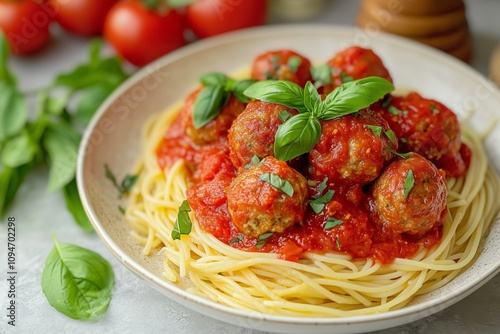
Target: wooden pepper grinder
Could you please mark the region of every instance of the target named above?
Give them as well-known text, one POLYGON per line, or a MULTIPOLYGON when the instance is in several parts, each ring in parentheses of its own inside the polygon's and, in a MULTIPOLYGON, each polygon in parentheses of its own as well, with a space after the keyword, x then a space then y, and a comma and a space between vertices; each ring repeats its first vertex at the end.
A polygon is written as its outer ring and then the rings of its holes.
POLYGON ((362 0, 357 19, 357 25, 368 30, 379 29, 387 32, 404 36, 446 52, 466 62, 470 60, 472 50, 470 33, 467 22, 464 0, 362 0))

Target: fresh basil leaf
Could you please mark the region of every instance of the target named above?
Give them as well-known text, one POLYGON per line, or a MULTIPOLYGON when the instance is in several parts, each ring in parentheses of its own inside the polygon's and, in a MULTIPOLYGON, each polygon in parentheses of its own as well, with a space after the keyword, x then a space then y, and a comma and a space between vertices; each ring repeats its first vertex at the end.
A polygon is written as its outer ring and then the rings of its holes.
POLYGON ((104 101, 110 94, 114 89, 113 87, 105 85, 99 85, 95 86, 92 86, 81 90, 78 100, 75 107, 74 114, 74 119, 78 122, 83 125, 87 125, 97 110, 104 101))
POLYGON ((0 29, 0 81, 4 82, 7 86, 16 87, 16 80, 8 68, 8 58, 10 51, 10 47, 8 42, 2 31, 0 29))
POLYGON ((98 65, 100 61, 100 55, 103 43, 103 39, 101 38, 94 38, 90 43, 88 53, 89 51, 89 63, 90 67, 92 67, 96 68, 98 65))
POLYGON ((400 115, 404 113, 399 109, 396 107, 392 105, 391 104, 388 108, 388 112, 393 115, 400 115))
POLYGON ((294 189, 290 182, 281 178, 279 175, 271 173, 262 173, 259 178, 260 180, 269 184, 277 189, 281 191, 290 197, 292 197, 294 193, 294 189))
POLYGON ((313 84, 311 82, 307 82, 304 89, 304 104, 307 110, 312 112, 314 116, 320 115, 322 114, 323 104, 321 98, 313 84))
POLYGON ((191 209, 187 200, 185 200, 180 204, 178 215, 171 233, 172 240, 180 240, 182 234, 187 235, 191 232, 192 228, 192 223, 188 213, 192 210, 191 209))
POLYGON ((391 143, 395 144, 397 141, 396 135, 395 135, 394 131, 390 130, 388 130, 383 133, 388 137, 391 142, 391 143))
POLYGON ((215 86, 219 85, 223 87, 225 87, 227 83, 228 79, 228 78, 225 74, 218 72, 212 72, 202 75, 200 78, 200 82, 205 86, 215 86))
POLYGON ((29 173, 34 167, 34 163, 33 162, 14 168, 4 166, 0 173, 0 217, 2 217, 11 203, 14 201, 15 195, 29 173))
POLYGON ((318 214, 322 212, 326 204, 330 202, 335 192, 334 190, 328 190, 324 195, 317 197, 317 196, 312 199, 313 200, 308 200, 308 203, 316 214, 318 214))
POLYGON ((291 113, 287 110, 282 109, 282 110, 279 111, 278 116, 282 123, 286 122, 291 116, 291 113))
POLYGON ((405 177, 404 186, 404 194, 405 198, 407 198, 411 190, 413 189, 415 180, 414 178, 414 174, 412 169, 409 169, 407 172, 407 176, 405 177))
POLYGON ((114 174, 111 170, 109 166, 110 165, 104 164, 105 173, 105 177, 112 182, 112 183, 117 190, 121 193, 121 187, 118 182, 114 174))
POLYGON ((304 93, 302 88, 296 84, 288 81, 282 80, 277 81, 275 80, 263 80, 255 83, 248 87, 244 92, 247 97, 267 102, 280 104, 299 110, 299 112, 306 112, 307 110, 304 104, 304 93))
POLYGON ((21 133, 15 136, 8 139, 1 151, 1 161, 3 165, 14 168, 21 166, 32 161, 36 153, 36 147, 29 135, 27 131, 22 131, 21 133))
POLYGON ((138 180, 139 179, 139 175, 134 175, 126 174, 120 184, 117 180, 114 174, 111 170, 109 166, 106 164, 104 166, 105 173, 105 177, 111 181, 113 185, 118 191, 118 196, 120 197, 128 193, 138 180))
POLYGON ((238 234, 238 236, 234 238, 229 241, 229 244, 233 244, 241 242, 241 241, 245 239, 244 238, 243 234, 239 233, 241 234, 238 234))
POLYGON ((342 83, 345 83, 353 81, 354 79, 353 77, 346 74, 345 72, 341 71, 340 74, 340 76, 342 83))
MULTIPOLYGON (((337 219, 333 217, 327 217, 327 221, 325 225, 324 226, 324 230, 327 230, 340 225, 343 224, 343 221, 339 219, 337 219)), ((341 248, 339 247, 338 247, 339 249, 341 248)))
POLYGON ((332 83, 332 68, 327 64, 321 64, 321 65, 311 68, 311 74, 314 82, 314 86, 317 88, 327 85, 332 83))
POLYGON ((62 94, 61 96, 55 97, 50 97, 47 95, 45 103, 45 111, 50 114, 58 115, 62 115, 63 111, 65 110, 66 106, 69 102, 70 94, 62 94))
POLYGON ((321 134, 321 122, 309 112, 293 116, 284 123, 279 126, 275 136, 274 154, 276 158, 285 161, 287 161, 299 156, 310 151, 318 142, 321 134))
POLYGON ((293 56, 289 58, 287 64, 290 69, 293 72, 291 73, 296 73, 298 69, 302 62, 301 58, 297 56, 293 56))
POLYGON ((380 137, 382 133, 383 128, 380 126, 373 125, 367 124, 364 125, 369 128, 377 137, 380 137))
POLYGON ((250 162, 244 166, 245 169, 249 169, 252 166, 260 162, 261 161, 259 157, 257 155, 253 155, 250 162))
POLYGON ((167 3, 170 8, 177 8, 186 6, 191 4, 196 0, 167 0, 167 3))
POLYGON ((378 77, 368 77, 346 83, 345 83, 338 87, 326 97, 324 102, 325 106, 325 112, 320 117, 320 119, 326 120, 335 118, 359 111, 359 110, 367 107, 379 100, 394 89, 393 85, 388 80, 378 77))
POLYGON ((387 94, 389 95, 387 95, 382 99, 381 104, 382 107, 385 108, 389 107, 390 103, 391 105, 392 99, 391 95, 387 94))
POLYGON ((44 137, 43 145, 48 154, 50 162, 49 181, 48 190, 51 191, 63 188, 66 185, 74 178, 75 174, 78 151, 81 135, 69 126, 62 123, 55 123, 51 124, 44 137))
POLYGON ((55 245, 45 261, 41 282, 42 290, 51 306, 60 312, 73 319, 94 319, 106 311, 111 300, 111 294, 114 283, 114 274, 111 265, 99 254, 91 250, 72 244, 61 244, 54 238, 55 245))
POLYGON ((9 137, 18 133, 24 126, 27 120, 28 114, 28 108, 24 98, 16 89, 5 82, 0 81, 0 143, 9 137))
POLYGON ((208 86, 203 89, 198 95, 195 102, 193 110, 193 123, 196 129, 198 129, 207 124, 212 120, 217 117, 223 108, 226 104, 229 98, 229 93, 225 91, 222 86, 217 85, 215 86, 208 86))
POLYGON ((386 148, 395 155, 405 159, 411 157, 413 154, 413 152, 402 153, 398 152, 391 147, 390 146, 386 148))
POLYGON ((84 231, 93 233, 94 229, 84 210, 78 191, 76 179, 74 179, 66 185, 63 189, 63 193, 66 204, 68 210, 72 215, 77 223, 84 231))
POLYGON ((252 79, 244 79, 246 80, 241 80, 236 82, 235 86, 232 91, 235 97, 236 98, 240 101, 244 103, 248 103, 249 102, 249 98, 244 94, 244 91, 250 86, 256 82, 256 80, 252 79))
POLYGON ((328 181, 328 177, 325 177, 322 182, 318 185, 318 191, 320 194, 324 192, 323 191, 327 188, 328 181))
POLYGON ((430 103, 430 108, 433 114, 435 115, 439 114, 440 111, 435 107, 434 103, 430 103))

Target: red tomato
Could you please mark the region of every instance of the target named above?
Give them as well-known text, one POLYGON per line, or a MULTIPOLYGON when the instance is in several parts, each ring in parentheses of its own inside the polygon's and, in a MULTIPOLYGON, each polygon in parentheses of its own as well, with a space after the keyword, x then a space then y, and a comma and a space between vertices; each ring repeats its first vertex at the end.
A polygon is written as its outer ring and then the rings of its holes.
POLYGON ((198 0, 186 7, 186 18, 189 26, 198 37, 203 38, 235 30, 264 24, 266 19, 266 0, 207 0, 198 0))
POLYGON ((46 45, 50 37, 49 28, 51 21, 51 12, 47 6, 38 3, 32 0, 12 1, 6 0, 0 0, 0 30, 2 30, 8 41, 14 54, 31 54, 39 50, 46 45))
POLYGON ((49 0, 50 5, 52 6, 55 13, 55 19, 65 30, 79 35, 88 36, 93 36, 101 34, 104 26, 105 17, 111 8, 118 0, 49 0))
POLYGON ((131 63, 138 66, 143 66, 171 51, 185 44, 184 35, 184 26, 180 15, 174 9, 156 10, 147 8, 139 1, 133 0, 117 3, 110 11, 105 21, 104 35, 107 40, 116 50, 120 55, 131 63))

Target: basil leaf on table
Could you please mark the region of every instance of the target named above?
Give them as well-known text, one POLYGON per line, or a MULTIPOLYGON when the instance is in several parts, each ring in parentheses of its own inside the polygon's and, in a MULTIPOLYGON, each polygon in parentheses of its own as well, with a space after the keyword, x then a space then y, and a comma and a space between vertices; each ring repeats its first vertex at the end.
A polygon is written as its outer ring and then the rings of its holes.
POLYGON ((1 163, 6 166, 10 167, 15 168, 32 161, 36 153, 36 147, 27 131, 24 131, 19 134, 15 136, 8 139, 2 149, 1 154, 1 163))
POLYGON ((68 210, 72 215, 79 226, 85 231, 90 232, 94 231, 93 226, 87 216, 83 207, 78 191, 77 186, 76 179, 72 179, 63 189, 63 193, 66 204, 68 210))
POLYGON ((114 274, 111 265, 104 258, 94 251, 72 244, 61 244, 54 238, 55 245, 45 262, 41 282, 42 290, 51 306, 60 312, 73 319, 93 319, 104 313, 107 309, 111 300, 111 292, 114 285, 114 274))
POLYGON ((230 93, 226 92, 222 86, 217 85, 215 86, 206 86, 198 95, 195 102, 193 112, 193 124, 197 129, 205 125, 218 116, 221 110, 226 104, 229 98, 230 93))
POLYGON ((81 124, 88 125, 91 119, 97 110, 107 97, 112 93, 115 88, 111 86, 107 85, 96 85, 81 90, 74 112, 74 119, 81 124))
POLYGON ((316 144, 319 140, 321 133, 321 124, 319 120, 309 112, 293 116, 284 123, 279 126, 275 136, 274 154, 276 158, 285 161, 287 161, 310 151, 316 144))
POLYGON ((263 80, 255 83, 246 89, 243 93, 248 97, 266 102, 281 104, 298 110, 300 112, 306 112, 307 110, 304 104, 304 93, 302 88, 298 84, 283 80, 263 80))
POLYGON ((8 85, 12 87, 16 87, 16 79, 9 70, 7 64, 8 57, 10 52, 10 47, 2 31, 0 31, 0 81, 4 82, 8 85))
POLYGON ((15 195, 29 173, 34 167, 34 163, 33 162, 26 164, 22 165, 15 168, 5 166, 1 169, 0 174, 0 217, 2 217, 11 203, 13 202, 15 195))

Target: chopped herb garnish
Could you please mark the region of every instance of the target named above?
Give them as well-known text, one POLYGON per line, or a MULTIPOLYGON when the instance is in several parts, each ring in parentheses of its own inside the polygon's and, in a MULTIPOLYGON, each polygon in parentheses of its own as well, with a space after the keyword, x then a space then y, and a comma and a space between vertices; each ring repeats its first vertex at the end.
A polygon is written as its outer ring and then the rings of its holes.
POLYGON ((253 155, 250 162, 245 165, 244 167, 245 169, 249 169, 252 166, 260 162, 260 158, 256 155, 253 155))
POLYGON ((394 131, 390 130, 388 130, 384 132, 385 134, 394 145, 397 141, 396 135, 395 135, 394 131))
POLYGON ((279 65, 280 57, 279 55, 273 55, 270 60, 270 61, 274 68, 275 67, 279 65))
POLYGON ((399 115, 403 114, 403 111, 392 105, 391 104, 388 108, 388 112, 392 114, 393 115, 399 115))
POLYGON ((123 214, 124 216, 125 212, 125 208, 121 206, 118 206, 118 208, 122 215, 123 214))
POLYGON ((336 243, 338 250, 341 250, 341 245, 340 240, 338 236, 336 236, 336 243))
POLYGON ((435 115, 439 114, 439 110, 437 109, 433 103, 430 103, 430 107, 433 114, 435 115))
POLYGON ((300 57, 297 56, 293 56, 288 59, 288 66, 293 73, 296 73, 302 61, 300 57))
POLYGON ((320 194, 326 189, 328 181, 328 177, 325 177, 321 183, 320 183, 318 187, 318 191, 320 194))
POLYGON ((172 239, 176 240, 176 239, 180 240, 182 234, 187 235, 191 232, 192 227, 192 223, 188 213, 192 210, 191 209, 187 200, 185 200, 180 204, 178 215, 173 228, 171 235, 172 239))
POLYGON ((229 241, 230 244, 233 244, 241 242, 244 238, 243 234, 239 233, 241 234, 238 234, 238 236, 234 238, 229 241))
POLYGON ((365 124, 376 136, 380 137, 382 132, 383 128, 380 126, 365 124))
POLYGON ((342 83, 346 83, 354 80, 354 78, 353 77, 348 75, 344 72, 340 72, 340 76, 342 83))
POLYGON ((314 81, 314 86, 317 88, 331 83, 332 79, 331 74, 332 70, 330 66, 326 64, 323 64, 316 67, 311 68, 311 74, 314 81))
POLYGON ((333 228, 342 224, 343 222, 342 220, 334 218, 335 217, 327 217, 327 221, 325 225, 324 226, 324 230, 327 230, 333 228))
POLYGON ((412 169, 409 169, 407 173, 407 175, 404 182, 404 195, 406 199, 414 186, 414 182, 415 182, 414 178, 414 174, 412 169))
POLYGON ((264 173, 260 175, 260 180, 269 184, 291 197, 293 196, 294 192, 293 186, 286 180, 282 179, 279 175, 271 173, 264 173))
POLYGON ((390 147, 388 147, 388 150, 395 155, 399 156, 400 157, 405 159, 411 157, 413 154, 413 152, 402 153, 398 152, 392 148, 390 147))
POLYGON ((255 245, 255 248, 260 249, 265 246, 266 242, 267 244, 267 239, 269 239, 273 234, 273 232, 269 232, 262 234, 258 236, 258 241, 255 245))
POLYGON ((279 118, 283 123, 290 118, 291 114, 288 110, 282 109, 284 110, 280 110, 278 116, 279 118))
POLYGON ((383 99, 381 103, 381 106, 385 108, 389 107, 390 103, 391 103, 392 99, 390 95, 386 95, 383 99))
POLYGON ((139 177, 139 175, 131 175, 127 174, 124 178, 121 183, 118 182, 115 176, 107 164, 104 165, 105 171, 105 175, 112 183, 118 191, 119 193, 119 197, 123 196, 123 195, 128 193, 137 181, 139 177))
POLYGON ((310 205, 314 212, 318 214, 322 212, 326 204, 331 201, 335 192, 334 190, 329 190, 323 195, 319 197, 314 195, 312 200, 308 200, 308 204, 310 205))

